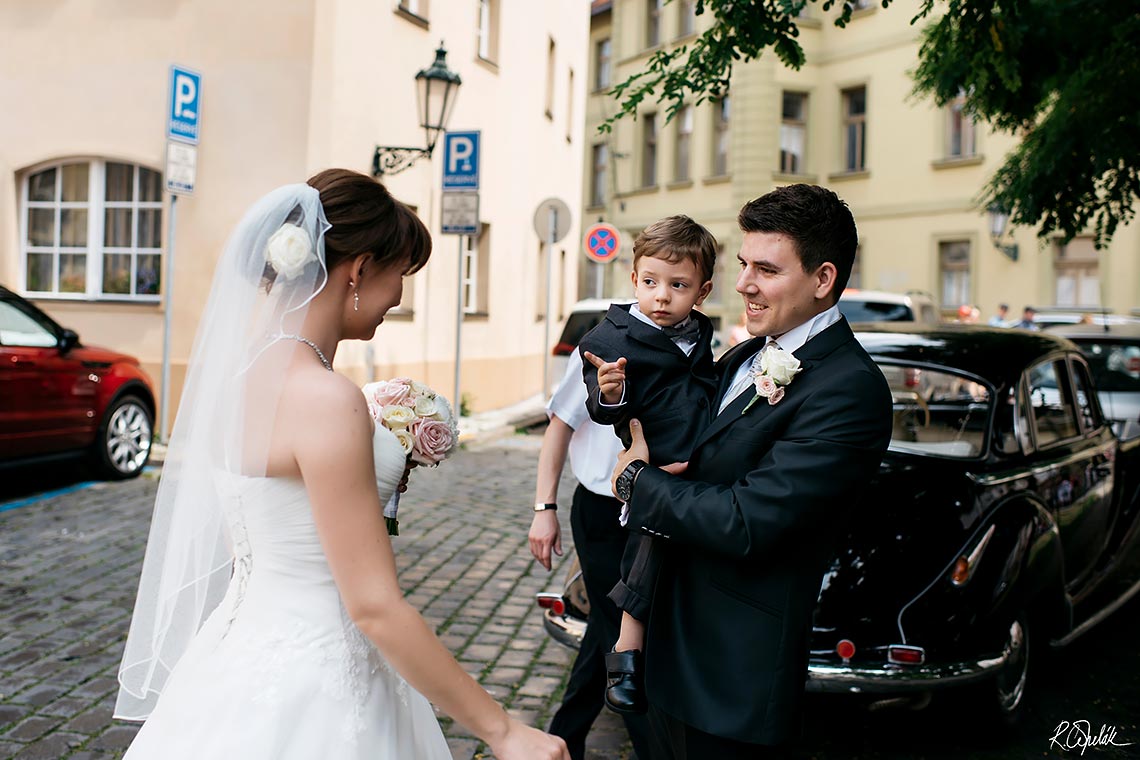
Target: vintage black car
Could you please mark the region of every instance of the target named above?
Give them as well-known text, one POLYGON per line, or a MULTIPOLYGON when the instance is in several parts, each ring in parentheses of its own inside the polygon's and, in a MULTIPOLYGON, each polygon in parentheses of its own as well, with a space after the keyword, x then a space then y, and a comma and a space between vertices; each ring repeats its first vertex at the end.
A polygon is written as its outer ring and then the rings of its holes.
MULTIPOLYGON (((925 699, 932 691, 968 685, 981 695, 974 701, 1000 720, 1014 720, 1025 702, 1028 670, 1047 646, 1067 644, 1106 617, 1140 589, 1140 439, 1118 441, 1103 415, 1086 359, 1072 342, 1049 334, 958 325, 931 327, 881 324, 861 327, 857 337, 878 363, 893 390, 894 424, 891 446, 865 502, 849 515, 849 527, 822 581, 810 648, 808 690, 925 699)), ((580 637, 588 604, 574 566, 563 594, 539 595, 548 632, 572 647, 580 637)))

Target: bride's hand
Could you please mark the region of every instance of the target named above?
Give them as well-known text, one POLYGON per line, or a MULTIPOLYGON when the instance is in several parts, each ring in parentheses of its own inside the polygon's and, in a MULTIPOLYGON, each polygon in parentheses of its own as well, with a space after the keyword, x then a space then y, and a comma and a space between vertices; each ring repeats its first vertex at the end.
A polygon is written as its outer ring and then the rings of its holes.
POLYGON ((529 727, 515 719, 511 718, 506 732, 500 740, 489 743, 497 760, 571 760, 564 741, 560 737, 552 736, 534 728, 529 727))

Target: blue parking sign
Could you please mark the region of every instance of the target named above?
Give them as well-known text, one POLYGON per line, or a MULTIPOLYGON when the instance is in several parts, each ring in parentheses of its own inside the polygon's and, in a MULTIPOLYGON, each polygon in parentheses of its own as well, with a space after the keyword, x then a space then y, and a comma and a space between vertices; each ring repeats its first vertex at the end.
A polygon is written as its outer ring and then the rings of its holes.
POLYGON ((168 138, 194 144, 199 143, 201 89, 201 75, 190 70, 177 66, 172 66, 169 108, 168 115, 168 138))
POLYGON ((443 190, 479 190, 479 152, 480 130, 462 132, 447 132, 444 137, 444 151, 443 190))

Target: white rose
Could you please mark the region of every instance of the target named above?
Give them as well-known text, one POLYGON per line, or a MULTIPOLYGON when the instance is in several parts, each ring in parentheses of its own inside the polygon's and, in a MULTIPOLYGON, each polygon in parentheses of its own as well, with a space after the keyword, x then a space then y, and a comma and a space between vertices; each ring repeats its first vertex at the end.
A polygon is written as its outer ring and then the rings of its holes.
POLYGON ((420 396, 415 400, 414 411, 417 416, 424 417, 434 417, 437 412, 437 404, 435 398, 428 396, 420 396))
POLYGON ((404 428, 416 418, 415 412, 410 408, 398 405, 391 405, 384 407, 381 413, 381 418, 385 426, 392 431, 397 431, 404 428))
POLYGON ((762 353, 760 363, 762 372, 770 377, 779 385, 788 385, 801 368, 799 360, 790 353, 778 348, 770 348, 762 353))
POLYGON ((452 410, 449 403, 446 398, 439 396, 435 400, 435 413, 431 416, 435 419, 447 422, 455 428, 452 410))
POLYGON ((417 396, 429 396, 434 397, 434 391, 428 386, 418 381, 412 380, 410 384, 413 393, 417 396))
POLYGON ((410 454, 414 446, 414 437, 407 429, 396 429, 394 434, 404 450, 406 454, 410 454))
POLYGON ((305 231, 293 224, 284 224, 268 239, 266 259, 281 278, 292 279, 300 275, 309 261, 314 260, 312 245, 308 235, 305 231))

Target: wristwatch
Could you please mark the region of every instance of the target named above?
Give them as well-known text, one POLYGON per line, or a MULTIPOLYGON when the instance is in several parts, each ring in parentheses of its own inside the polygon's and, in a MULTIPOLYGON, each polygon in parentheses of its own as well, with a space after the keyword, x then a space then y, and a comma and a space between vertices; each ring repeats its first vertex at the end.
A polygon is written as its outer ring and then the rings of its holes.
POLYGON ((615 483, 615 489, 618 499, 624 502, 629 502, 632 496, 632 489, 637 477, 641 470, 647 466, 646 462, 642 460, 632 460, 618 476, 615 483))
POLYGON ((540 512, 548 510, 553 511, 557 510, 557 503, 550 503, 536 502, 534 505, 534 512, 540 512))

